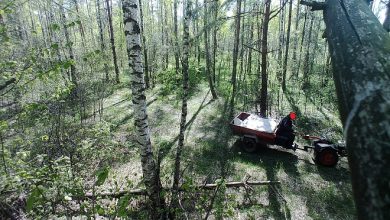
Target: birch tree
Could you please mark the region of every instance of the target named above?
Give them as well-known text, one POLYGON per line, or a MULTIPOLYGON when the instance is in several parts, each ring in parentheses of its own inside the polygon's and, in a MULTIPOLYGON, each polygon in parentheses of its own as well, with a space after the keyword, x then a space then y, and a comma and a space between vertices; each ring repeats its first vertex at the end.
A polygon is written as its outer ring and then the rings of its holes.
POLYGON ((189 27, 191 4, 191 0, 187 0, 185 10, 183 14, 185 14, 184 21, 183 30, 184 28, 183 37, 183 47, 182 70, 183 95, 182 100, 182 110, 180 124, 180 130, 177 151, 176 149, 175 165, 173 187, 173 193, 172 197, 173 203, 173 207, 175 208, 178 200, 177 196, 179 187, 180 171, 181 156, 184 144, 184 136, 186 128, 187 107, 188 91, 188 81, 189 75, 188 77, 189 61, 189 27))
POLYGON ((139 0, 124 0, 122 7, 123 10, 125 35, 127 44, 127 52, 129 59, 128 63, 131 71, 131 79, 132 99, 134 111, 136 134, 136 142, 140 150, 143 178, 150 201, 150 213, 152 219, 157 219, 161 216, 161 211, 164 207, 164 199, 160 197, 161 185, 158 173, 158 168, 154 159, 152 147, 150 139, 150 131, 148 123, 148 118, 146 105, 145 88, 141 39, 141 30, 139 4, 139 0))

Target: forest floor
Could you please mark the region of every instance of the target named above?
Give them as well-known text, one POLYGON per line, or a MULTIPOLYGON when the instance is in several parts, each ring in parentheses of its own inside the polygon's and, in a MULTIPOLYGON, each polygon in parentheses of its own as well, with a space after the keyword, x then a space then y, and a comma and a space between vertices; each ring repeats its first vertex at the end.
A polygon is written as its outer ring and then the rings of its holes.
MULTIPOLYGON (((253 187, 253 191, 247 193, 242 189, 230 189, 222 192, 223 199, 216 199, 210 219, 220 216, 230 219, 356 219, 352 194, 349 169, 346 158, 342 158, 337 166, 333 168, 326 168, 315 165, 312 160, 312 154, 305 152, 288 150, 275 146, 260 149, 257 153, 249 154, 242 152, 237 143, 238 138, 232 134, 229 128, 228 107, 228 101, 221 97, 213 101, 207 85, 202 83, 191 94, 188 105, 187 127, 182 162, 182 167, 185 180, 195 183, 213 182, 220 178, 226 181, 239 181, 249 174, 252 180, 278 180, 282 183, 274 187, 266 186, 259 186, 253 187)), ((138 151, 132 141, 134 133, 130 89, 126 87, 115 90, 105 101, 104 120, 110 123, 114 138, 118 144, 123 145, 125 160, 112 162, 109 180, 102 186, 101 190, 114 187, 125 188, 129 185, 134 188, 138 188, 142 174, 138 151)), ((152 142, 155 152, 160 152, 162 184, 168 187, 171 185, 174 157, 177 144, 181 111, 181 99, 176 95, 161 95, 161 88, 155 88, 147 92, 148 111, 152 142)), ((198 214, 190 213, 191 219, 196 219, 202 217, 198 214)), ((304 111, 296 106, 291 106, 296 111, 304 111)), ((303 140, 297 139, 298 144, 303 144, 303 140)), ((329 117, 338 118, 327 113, 329 117)), ((236 112, 241 111, 236 106, 236 112)), ((307 121, 310 116, 305 116, 307 121)))

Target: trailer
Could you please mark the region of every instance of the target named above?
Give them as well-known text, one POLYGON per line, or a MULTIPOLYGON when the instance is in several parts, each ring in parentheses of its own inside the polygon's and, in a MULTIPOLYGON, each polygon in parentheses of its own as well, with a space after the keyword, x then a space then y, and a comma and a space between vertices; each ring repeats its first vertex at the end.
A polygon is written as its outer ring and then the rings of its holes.
POLYGON ((275 119, 269 118, 264 118, 257 115, 246 112, 241 112, 230 122, 230 126, 234 134, 239 136, 240 147, 247 153, 252 153, 261 147, 269 145, 276 145, 295 150, 298 149, 308 152, 313 150, 313 159, 315 163, 324 166, 332 167, 338 163, 340 157, 346 156, 347 152, 345 146, 341 144, 336 144, 326 139, 315 136, 303 135, 301 138, 312 141, 311 146, 304 146, 301 148, 298 144, 294 143, 294 146, 287 146, 288 142, 285 137, 279 136, 276 134, 278 123, 275 119))

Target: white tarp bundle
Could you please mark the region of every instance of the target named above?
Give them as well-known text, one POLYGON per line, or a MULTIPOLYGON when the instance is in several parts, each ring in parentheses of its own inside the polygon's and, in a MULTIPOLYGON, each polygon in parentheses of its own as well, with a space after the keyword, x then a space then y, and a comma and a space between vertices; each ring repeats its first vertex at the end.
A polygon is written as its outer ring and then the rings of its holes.
POLYGON ((380 22, 382 24, 383 24, 386 18, 388 12, 386 11, 389 10, 387 4, 388 1, 380 0, 373 0, 371 4, 371 7, 373 12, 380 22))
POLYGON ((254 114, 250 114, 245 120, 240 120, 240 119, 236 117, 234 120, 234 124, 239 126, 248 128, 254 130, 260 131, 268 133, 274 133, 275 130, 278 124, 275 120, 272 119, 262 118, 254 114))

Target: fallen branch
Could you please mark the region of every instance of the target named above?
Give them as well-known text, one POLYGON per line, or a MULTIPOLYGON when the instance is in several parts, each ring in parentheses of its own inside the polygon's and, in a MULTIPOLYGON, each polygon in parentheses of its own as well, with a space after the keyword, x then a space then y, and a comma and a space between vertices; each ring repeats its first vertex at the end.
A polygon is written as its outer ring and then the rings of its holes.
MULTIPOLYGON (((147 191, 144 189, 133 189, 131 190, 122 190, 124 191, 105 193, 101 193, 93 195, 93 193, 87 193, 83 196, 74 196, 73 198, 76 200, 90 199, 94 199, 98 197, 101 198, 119 198, 125 195, 147 195, 147 191)), ((243 181, 239 182, 229 182, 225 183, 226 188, 239 187, 244 187, 252 186, 267 185, 280 184, 280 181, 243 181)), ((196 186, 195 189, 202 190, 212 190, 218 187, 219 184, 215 183, 211 183, 213 184, 204 184, 196 186)), ((187 191, 187 189, 181 188, 179 188, 179 191, 184 192, 182 191, 187 191)), ((171 188, 163 188, 163 190, 167 191, 171 190, 171 188)))
MULTIPOLYGON (((243 187, 261 185, 267 185, 276 184, 280 184, 280 181, 249 181, 243 182, 244 181, 240 182, 228 182, 224 185, 229 188, 230 187, 243 187)), ((203 189, 210 190, 215 188, 219 185, 215 183, 211 184, 202 185, 197 189, 203 189)))

